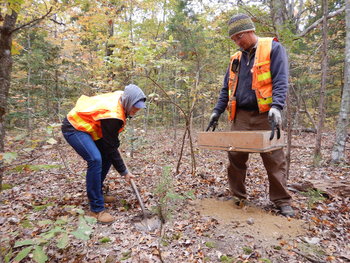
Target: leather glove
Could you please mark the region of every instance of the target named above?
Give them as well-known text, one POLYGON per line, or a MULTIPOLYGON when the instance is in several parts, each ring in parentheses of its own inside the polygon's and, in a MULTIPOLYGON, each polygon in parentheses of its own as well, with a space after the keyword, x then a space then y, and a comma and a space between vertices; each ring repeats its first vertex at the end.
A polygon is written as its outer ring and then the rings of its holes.
POLYGON ((215 130, 218 124, 218 119, 219 121, 220 114, 214 111, 211 116, 209 122, 209 124, 206 130, 206 131, 210 131, 208 130, 212 127, 213 128, 212 131, 216 131, 215 130))
POLYGON ((281 112, 279 109, 275 108, 271 108, 269 111, 268 116, 268 120, 271 126, 271 132, 270 139, 271 141, 274 137, 275 131, 275 127, 277 131, 277 139, 280 139, 280 128, 282 124, 282 119, 281 112))

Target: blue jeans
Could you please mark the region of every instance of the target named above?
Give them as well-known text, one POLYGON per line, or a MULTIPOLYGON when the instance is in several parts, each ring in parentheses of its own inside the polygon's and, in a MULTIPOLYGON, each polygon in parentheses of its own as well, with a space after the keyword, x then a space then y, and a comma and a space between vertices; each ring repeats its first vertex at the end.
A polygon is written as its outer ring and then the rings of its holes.
POLYGON ((90 210, 94 212, 100 212, 104 210, 104 202, 102 189, 103 183, 109 170, 111 166, 111 163, 108 158, 104 155, 100 145, 94 141, 91 136, 87 133, 79 131, 72 132, 63 132, 63 135, 67 141, 83 159, 87 162, 86 185, 86 190, 90 205, 90 210))

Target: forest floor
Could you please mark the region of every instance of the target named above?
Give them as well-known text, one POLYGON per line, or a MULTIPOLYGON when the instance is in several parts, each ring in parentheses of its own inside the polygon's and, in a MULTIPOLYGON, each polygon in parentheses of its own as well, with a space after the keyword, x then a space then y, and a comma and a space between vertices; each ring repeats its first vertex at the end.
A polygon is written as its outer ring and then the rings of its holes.
MULTIPOLYGON (((335 166, 328 162, 334 137, 334 133, 325 133, 323 139, 322 160, 318 166, 313 166, 313 155, 315 135, 311 133, 293 134, 290 172, 288 185, 292 196, 296 217, 291 219, 281 216, 269 200, 267 176, 259 154, 250 154, 247 182, 249 201, 248 206, 238 207, 231 200, 226 176, 227 156, 226 152, 195 149, 197 169, 196 175, 191 175, 191 158, 186 144, 179 174, 175 173, 182 137, 178 130, 176 140, 173 131, 157 130, 147 131, 135 130, 134 151, 131 159, 130 142, 124 137, 121 146, 125 161, 136 177, 135 181, 148 210, 155 212, 160 210, 165 221, 159 229, 149 232, 139 230, 134 223, 141 210, 130 186, 112 168, 105 182, 109 193, 118 197, 118 203, 105 205, 116 220, 112 225, 99 225, 84 214, 89 210, 85 189, 85 163, 63 139, 30 140, 21 135, 10 133, 7 137, 6 152, 17 152, 17 156, 9 155, 3 158, 7 163, 3 181, 5 187, 0 196, 0 262, 15 262, 22 258, 24 262, 149 262, 350 262, 350 193, 349 188, 350 162, 335 166)), ((346 152, 348 161, 350 152, 348 139, 346 152)))

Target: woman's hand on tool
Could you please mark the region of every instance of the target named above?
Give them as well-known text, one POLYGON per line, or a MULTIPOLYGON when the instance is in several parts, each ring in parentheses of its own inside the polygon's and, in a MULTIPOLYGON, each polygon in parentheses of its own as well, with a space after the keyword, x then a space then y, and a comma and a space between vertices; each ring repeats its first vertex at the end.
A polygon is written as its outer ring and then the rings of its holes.
POLYGON ((126 181, 130 184, 131 184, 131 179, 134 180, 135 179, 134 175, 130 172, 128 172, 125 176, 126 181))

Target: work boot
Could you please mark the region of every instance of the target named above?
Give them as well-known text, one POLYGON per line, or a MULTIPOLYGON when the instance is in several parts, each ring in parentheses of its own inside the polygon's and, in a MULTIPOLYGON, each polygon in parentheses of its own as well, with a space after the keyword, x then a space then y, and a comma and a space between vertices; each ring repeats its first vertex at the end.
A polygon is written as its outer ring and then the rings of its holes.
POLYGON ((117 201, 117 198, 114 196, 108 195, 104 195, 104 203, 113 203, 117 201))
POLYGON ((287 205, 286 206, 282 206, 278 208, 280 211, 280 212, 283 216, 290 217, 294 217, 295 215, 295 213, 291 206, 287 205))
POLYGON ((88 216, 90 216, 96 218, 99 223, 106 224, 110 224, 114 222, 114 217, 104 210, 100 212, 94 212, 90 211, 88 214, 88 216))

